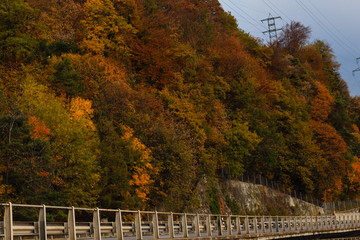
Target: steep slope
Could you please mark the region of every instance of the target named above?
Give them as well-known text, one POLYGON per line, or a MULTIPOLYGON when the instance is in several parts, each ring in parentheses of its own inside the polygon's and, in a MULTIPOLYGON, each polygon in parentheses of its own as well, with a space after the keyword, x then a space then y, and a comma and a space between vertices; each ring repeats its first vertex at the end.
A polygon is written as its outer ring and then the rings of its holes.
POLYGON ((245 33, 229 13, 224 12, 217 0, 35 0, 5 0, 0 3, 0 149, 1 193, 2 201, 14 201, 32 203, 50 203, 54 205, 100 206, 111 208, 152 208, 160 205, 169 210, 179 211, 199 204, 194 195, 197 184, 205 177, 212 181, 238 179, 243 173, 258 174, 283 183, 284 187, 306 193, 327 201, 357 197, 360 185, 359 172, 360 136, 360 99, 349 95, 346 84, 341 78, 330 47, 324 41, 308 42, 310 29, 296 22, 289 24, 277 43, 267 45, 245 33))

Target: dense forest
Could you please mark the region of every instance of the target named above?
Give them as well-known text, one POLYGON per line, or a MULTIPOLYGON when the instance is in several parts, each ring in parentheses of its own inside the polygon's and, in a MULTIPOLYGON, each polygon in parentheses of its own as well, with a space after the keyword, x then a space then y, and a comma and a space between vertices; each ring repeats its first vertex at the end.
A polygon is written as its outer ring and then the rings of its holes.
POLYGON ((324 201, 356 198, 360 189, 360 98, 350 96, 346 84, 339 74, 339 66, 330 46, 324 41, 309 42, 310 28, 294 21, 288 24, 275 43, 266 43, 244 32, 231 14, 224 11, 217 0, 0 0, 0 197, 2 202, 30 203, 130 209, 151 209, 159 205, 165 210, 180 211, 197 204, 194 194, 198 182, 204 179, 210 184, 228 179, 239 179, 244 174, 258 174, 282 183, 286 188, 304 192, 324 201))

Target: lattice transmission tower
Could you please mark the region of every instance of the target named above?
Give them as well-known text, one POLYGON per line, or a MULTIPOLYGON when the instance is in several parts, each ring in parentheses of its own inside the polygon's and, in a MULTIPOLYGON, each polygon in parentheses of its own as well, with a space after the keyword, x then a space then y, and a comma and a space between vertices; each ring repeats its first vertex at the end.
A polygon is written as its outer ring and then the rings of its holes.
POLYGON ((270 42, 273 42, 273 39, 277 40, 277 31, 279 31, 283 29, 281 28, 277 29, 275 20, 277 19, 281 19, 281 17, 280 16, 276 17, 272 17, 271 13, 270 12, 268 18, 261 20, 261 22, 263 22, 267 21, 268 25, 268 30, 263 32, 263 34, 268 33, 269 35, 270 42))
MULTIPOLYGON (((360 71, 360 67, 357 68, 352 71, 353 76, 355 76, 355 72, 360 71)), ((357 59, 356 57, 356 61, 358 65, 359 64, 360 58, 359 56, 357 59)))

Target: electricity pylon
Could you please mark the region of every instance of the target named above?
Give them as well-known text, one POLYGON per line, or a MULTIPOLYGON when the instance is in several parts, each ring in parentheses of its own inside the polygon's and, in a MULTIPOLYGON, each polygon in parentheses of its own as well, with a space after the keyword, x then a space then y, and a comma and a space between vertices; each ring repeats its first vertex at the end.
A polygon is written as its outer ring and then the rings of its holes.
MULTIPOLYGON (((360 67, 356 68, 356 69, 352 71, 353 76, 355 76, 355 72, 360 71, 360 67)), ((356 57, 356 61, 358 65, 359 64, 360 58, 359 56, 357 59, 356 57)))
POLYGON ((276 26, 275 20, 281 18, 280 16, 276 17, 272 17, 271 13, 269 13, 269 17, 265 19, 261 20, 261 22, 267 21, 268 25, 268 30, 263 32, 263 34, 268 33, 269 35, 270 42, 272 42, 273 39, 277 40, 277 31, 283 30, 281 29, 283 28, 277 29, 276 26))

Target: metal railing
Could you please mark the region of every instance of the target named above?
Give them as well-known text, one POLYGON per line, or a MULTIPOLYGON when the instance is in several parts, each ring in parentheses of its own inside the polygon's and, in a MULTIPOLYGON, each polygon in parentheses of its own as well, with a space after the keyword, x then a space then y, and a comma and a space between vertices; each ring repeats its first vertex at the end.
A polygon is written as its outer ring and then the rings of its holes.
POLYGON ((113 209, 66 207, 38 205, 31 205, 4 203, 4 220, 0 225, 0 237, 5 240, 13 240, 16 236, 19 240, 32 238, 37 240, 58 239, 68 238, 70 240, 75 240, 81 238, 100 240, 107 237, 115 238, 118 240, 131 239, 142 240, 145 236, 148 239, 209 237, 217 238, 235 236, 239 239, 242 235, 249 237, 263 235, 288 235, 315 232, 332 232, 342 230, 354 230, 360 228, 360 214, 356 213, 316 216, 259 216, 225 215, 180 213, 149 211, 140 211, 113 209), (38 220, 34 222, 16 221, 13 220, 13 208, 32 208, 37 210, 38 214, 38 220), (59 209, 67 211, 67 222, 47 222, 47 218, 46 213, 52 209, 59 209), (92 217, 92 221, 88 222, 77 222, 75 213, 79 211, 91 212, 92 217), (108 216, 112 215, 114 219, 113 223, 101 221, 101 213, 108 216))

